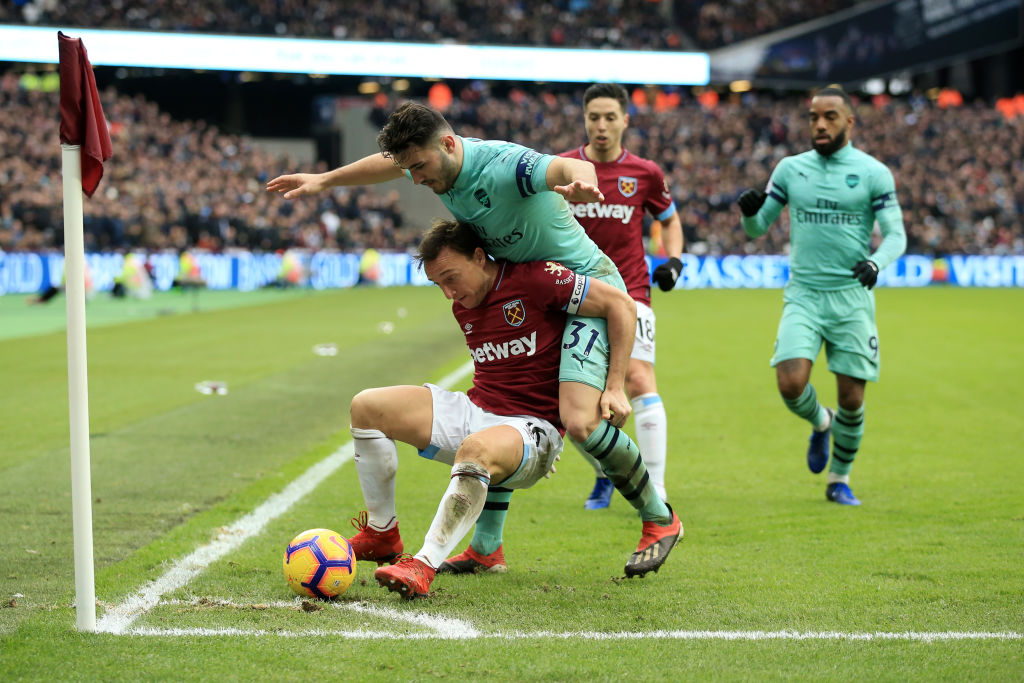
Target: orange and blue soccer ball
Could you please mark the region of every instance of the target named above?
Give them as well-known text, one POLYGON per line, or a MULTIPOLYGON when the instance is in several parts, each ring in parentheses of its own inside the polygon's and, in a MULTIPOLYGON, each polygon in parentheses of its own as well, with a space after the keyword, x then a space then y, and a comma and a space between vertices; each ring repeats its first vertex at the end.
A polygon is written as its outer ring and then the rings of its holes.
POLYGON ((350 541, 330 529, 317 528, 305 531, 296 536, 287 546, 283 560, 283 570, 289 585, 297 595, 327 600, 343 593, 352 585, 356 570, 356 560, 350 541))

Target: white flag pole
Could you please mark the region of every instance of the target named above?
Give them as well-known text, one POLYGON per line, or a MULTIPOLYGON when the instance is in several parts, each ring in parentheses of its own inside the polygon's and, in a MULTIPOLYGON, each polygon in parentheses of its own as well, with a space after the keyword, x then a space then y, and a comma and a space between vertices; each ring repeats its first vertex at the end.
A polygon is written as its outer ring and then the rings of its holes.
POLYGON ((92 519, 86 339, 83 204, 80 145, 62 144, 63 201, 64 209, 65 280, 68 362, 68 387, 75 575, 77 628, 82 631, 95 631, 96 621, 92 519))

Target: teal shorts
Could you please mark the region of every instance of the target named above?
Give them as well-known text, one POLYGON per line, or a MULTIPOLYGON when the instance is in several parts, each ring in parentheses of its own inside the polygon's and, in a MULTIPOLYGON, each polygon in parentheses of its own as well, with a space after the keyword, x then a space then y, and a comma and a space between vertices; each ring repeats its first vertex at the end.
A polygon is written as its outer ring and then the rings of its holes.
POLYGON ((875 304, 873 292, 861 286, 852 287, 839 290, 816 290, 791 282, 784 288, 784 305, 771 362, 773 367, 782 361, 797 358, 805 358, 814 363, 824 342, 830 372, 870 381, 878 382, 880 363, 879 341, 875 317, 875 304))
MULTIPOLYGON (((577 382, 591 386, 603 392, 606 385, 610 354, 610 345, 607 332, 607 319, 568 315, 562 341, 559 377, 559 382, 577 382)), ((627 291, 620 274, 608 257, 599 253, 597 263, 587 271, 597 273, 593 276, 623 291, 627 291)))
POLYGON ((609 346, 606 319, 568 315, 563 336, 559 374, 559 382, 579 382, 593 387, 603 392, 606 384, 609 361, 609 346))

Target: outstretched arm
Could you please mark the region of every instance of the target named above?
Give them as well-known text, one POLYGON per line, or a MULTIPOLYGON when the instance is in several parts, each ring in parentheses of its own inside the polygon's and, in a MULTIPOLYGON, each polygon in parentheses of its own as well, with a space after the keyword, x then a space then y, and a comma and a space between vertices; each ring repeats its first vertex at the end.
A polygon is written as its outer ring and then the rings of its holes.
POLYGON ((609 420, 614 412, 616 424, 625 421, 632 409, 624 391, 625 376, 633 346, 636 322, 636 304, 629 295, 613 286, 591 277, 587 294, 578 311, 578 315, 606 318, 609 342, 609 364, 606 386, 601 398, 602 417, 609 420))
POLYGON ((356 185, 371 185, 403 177, 403 170, 389 158, 384 157, 380 152, 327 172, 318 174, 302 173, 281 175, 268 182, 266 191, 282 193, 285 199, 293 199, 304 196, 314 195, 332 187, 356 185))
POLYGON ((552 190, 565 197, 567 201, 584 203, 589 202, 599 202, 604 200, 604 196, 599 189, 596 171, 592 163, 583 160, 564 157, 554 157, 547 168, 546 177, 547 186, 552 190))

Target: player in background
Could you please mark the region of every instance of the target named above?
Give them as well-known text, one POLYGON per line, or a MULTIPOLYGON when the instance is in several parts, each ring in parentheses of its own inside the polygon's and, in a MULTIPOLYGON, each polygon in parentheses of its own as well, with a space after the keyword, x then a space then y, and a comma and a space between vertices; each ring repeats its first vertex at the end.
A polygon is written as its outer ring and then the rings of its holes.
MULTIPOLYGON (((434 191, 456 218, 473 226, 492 256, 516 262, 552 260, 586 276, 597 277, 626 291, 614 263, 598 249, 573 216, 566 201, 585 202, 603 200, 592 163, 541 154, 531 149, 505 141, 485 141, 457 136, 440 112, 410 101, 392 113, 377 139, 381 152, 322 174, 289 174, 272 179, 266 188, 290 199, 315 194, 334 186, 372 184, 405 177, 434 191)), ((568 316, 563 338, 559 388, 559 416, 567 432, 600 462, 606 475, 639 512, 645 529, 626 575, 642 575, 656 564, 657 534, 671 535, 679 528, 679 519, 654 489, 635 442, 604 416, 602 401, 619 422, 632 411, 622 387, 629 355, 608 360, 608 341, 603 320, 568 316), (605 390, 606 381, 621 388, 610 398, 605 390), (647 522, 653 523, 660 531, 649 533, 647 522)), ((468 559, 490 568, 502 565, 502 529, 512 491, 494 487, 477 525, 468 559)))
POLYGON ((855 122, 852 101, 840 86, 831 85, 815 92, 808 111, 813 150, 783 158, 774 169, 765 192, 749 188, 738 197, 744 231, 751 237, 762 236, 787 204, 790 218, 790 279, 784 290, 784 304, 771 365, 775 367, 779 392, 789 410, 813 426, 806 461, 811 472, 820 473, 828 462, 830 431, 833 449, 826 490, 826 499, 844 505, 860 505, 849 486, 849 474, 864 433, 864 397, 866 381, 878 381, 880 357, 873 291, 879 272, 900 256, 906 248, 906 237, 892 173, 884 164, 853 147, 850 140, 855 122), (836 375, 838 409, 823 407, 808 379, 823 342, 830 371, 836 375), (871 233, 877 220, 883 238, 876 251, 870 252, 871 233))
MULTIPOLYGON (((651 306, 651 275, 646 261, 643 240, 643 221, 645 211, 662 224, 663 245, 669 259, 654 269, 653 279, 662 291, 672 291, 682 271, 683 232, 678 212, 661 169, 653 162, 632 154, 623 147, 622 139, 629 122, 629 95, 620 84, 600 83, 589 86, 584 94, 584 119, 588 143, 559 156, 593 162, 604 201, 570 202, 574 215, 600 249, 612 259, 626 283, 628 293, 637 303, 636 336, 626 378, 626 393, 632 404, 638 445, 654 486, 661 498, 666 500, 665 475, 667 455, 667 415, 657 388, 655 373, 655 316, 651 306)), ((597 479, 584 508, 593 510, 608 507, 614 488, 596 461, 583 449, 578 450, 594 467, 597 479)))
MULTIPOLYGON (((427 596, 435 571, 477 520, 492 482, 508 489, 527 488, 551 471, 562 446, 557 389, 565 315, 579 313, 606 319, 612 349, 631 347, 636 307, 623 291, 551 261, 522 263, 490 260, 472 227, 455 221, 437 221, 421 242, 418 255, 429 279, 453 302, 452 311, 463 332, 475 364, 472 386, 466 394, 447 391, 433 385, 388 387, 365 390, 352 398, 351 419, 357 471, 368 511, 352 521, 360 531, 350 539, 358 560, 398 563, 375 571, 379 584, 408 598, 427 596), (451 479, 421 549, 413 556, 404 555, 395 506, 396 440, 414 445, 422 457, 451 465, 451 479)), ((674 534, 659 537, 657 552, 664 557, 683 533, 680 526, 674 534)))

